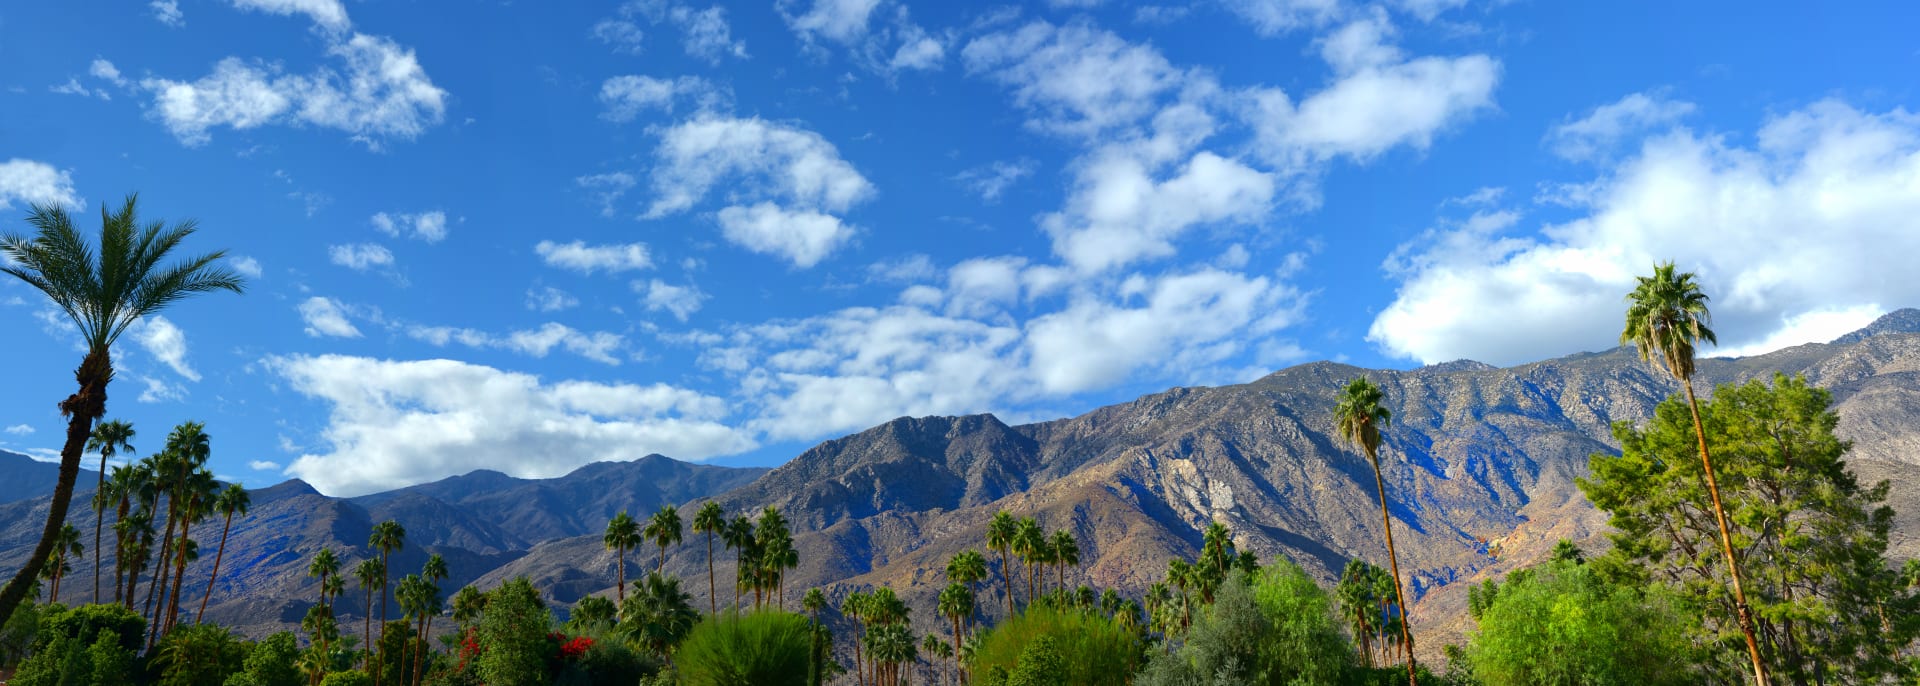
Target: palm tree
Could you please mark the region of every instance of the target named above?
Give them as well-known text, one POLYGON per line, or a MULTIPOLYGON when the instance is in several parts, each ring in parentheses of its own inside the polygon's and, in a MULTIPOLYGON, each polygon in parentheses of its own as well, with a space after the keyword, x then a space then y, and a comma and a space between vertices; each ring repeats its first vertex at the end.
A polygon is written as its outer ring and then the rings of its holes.
POLYGON ((862 659, 862 641, 866 627, 865 622, 870 604, 870 599, 867 593, 855 591, 844 598, 839 609, 842 615, 861 624, 862 635, 854 637, 854 647, 853 652, 856 659, 856 681, 860 684, 866 684, 866 675, 862 659))
POLYGON ((1051 541, 1052 557, 1059 570, 1059 579, 1062 589, 1066 584, 1064 573, 1068 567, 1077 566, 1080 562, 1077 540, 1069 530, 1063 529, 1055 532, 1051 541))
POLYGON ((100 587, 101 577, 101 543, 104 514, 110 494, 107 484, 107 461, 121 451, 133 452, 135 448, 130 444, 136 433, 130 423, 119 420, 104 421, 94 428, 87 443, 86 450, 100 452, 101 458, 94 501, 96 524, 94 535, 94 603, 103 599, 100 587))
POLYGON ((1035 596, 1034 589, 1035 565, 1043 562, 1047 546, 1047 540, 1043 531, 1033 517, 1023 517, 1018 522, 1012 544, 1013 552, 1027 565, 1028 586, 1029 592, 1027 600, 1029 605, 1034 602, 1035 596))
POLYGON ((769 506, 764 510, 757 526, 758 549, 761 572, 767 586, 778 594, 780 605, 784 610, 784 588, 783 581, 785 570, 797 567, 798 554, 792 543, 791 533, 783 517, 775 507, 769 506))
MULTIPOLYGON (((1394 589, 1394 600, 1399 613, 1404 619, 1407 610, 1397 565, 1397 553, 1393 543, 1391 522, 1384 483, 1377 454, 1381 441, 1380 430, 1390 425, 1392 413, 1381 404, 1384 394, 1380 389, 1362 376, 1353 380, 1345 389, 1335 409, 1336 430, 1341 440, 1360 447, 1373 467, 1380 499, 1386 545, 1388 549, 1394 589)), ((1405 649, 1410 685, 1417 685, 1415 658, 1411 647, 1413 643, 1410 632, 1410 622, 1400 621, 1402 647, 1405 649)))
POLYGON ((638 524, 624 509, 608 522, 603 538, 603 544, 609 549, 615 551, 617 566, 617 603, 624 604, 625 569, 626 551, 636 547, 641 541, 638 524))
POLYGON ((432 618, 444 609, 440 597, 439 582, 449 576, 448 564, 440 554, 435 553, 430 555, 424 564, 421 574, 423 581, 417 592, 422 595, 416 599, 421 611, 420 652, 417 658, 415 684, 420 684, 424 677, 426 643, 431 633, 432 618))
POLYGON ((189 561, 188 552, 191 547, 197 558, 197 541, 188 538, 190 527, 208 516, 213 510, 213 503, 218 494, 218 483, 211 472, 199 469, 190 476, 186 486, 186 501, 182 509, 182 520, 181 545, 173 577, 173 584, 167 605, 166 632, 171 632, 176 623, 186 567, 189 561))
POLYGON ((648 647, 656 656, 665 659, 699 620, 697 612, 691 605, 691 596, 680 589, 680 579, 655 572, 637 583, 636 593, 621 610, 622 620, 619 629, 629 637, 648 647))
MULTIPOLYGON (((731 520, 721 535, 725 548, 740 550, 736 567, 743 572, 753 557, 751 548, 755 543, 754 527, 752 521, 742 514, 731 520)), ((741 584, 735 583, 735 608, 741 606, 741 584)), ((745 579, 737 573, 737 578, 745 579)))
POLYGON ((367 558, 358 563, 354 568, 352 574, 356 581, 357 587, 364 591, 365 601, 364 635, 363 640, 369 650, 374 649, 371 632, 371 621, 373 613, 373 594, 375 589, 383 587, 386 576, 385 564, 379 558, 367 558))
MULTIPOLYGON (((960 583, 967 586, 970 592, 973 584, 983 580, 987 577, 987 569, 985 557, 978 551, 970 549, 956 554, 950 559, 945 571, 950 581, 960 583)), ((971 628, 972 614, 970 611, 966 618, 967 624, 971 628)))
POLYGON ((34 204, 27 221, 36 231, 32 237, 13 234, 0 236, 1 272, 13 275, 39 290, 74 321, 88 352, 74 374, 78 390, 58 405, 69 422, 62 450, 59 474, 39 543, 0 594, 0 624, 5 622, 24 599, 50 554, 67 516, 86 442, 90 439, 93 422, 105 415, 108 385, 113 376, 110 348, 131 324, 191 295, 219 290, 243 291, 240 276, 215 264, 225 256, 222 251, 191 257, 163 267, 159 264, 196 229, 191 219, 168 228, 161 221, 140 226, 136 211, 136 196, 129 195, 119 211, 110 213, 103 207, 98 251, 78 232, 64 207, 34 204))
POLYGON ((1693 417, 1699 453, 1720 536, 1723 555, 1729 571, 1738 620, 1751 660, 1756 683, 1765 686, 1769 681, 1757 644, 1750 608, 1744 593, 1742 578, 1733 550, 1730 534, 1691 379, 1694 373, 1696 344, 1700 341, 1718 345, 1716 337, 1710 327, 1709 298, 1701 290, 1694 274, 1677 272, 1672 261, 1655 265, 1652 277, 1637 277, 1637 287, 1627 297, 1629 305, 1619 343, 1635 345, 1642 360, 1662 366, 1683 385, 1693 417))
POLYGON ((125 601, 131 610, 131 591, 125 588, 125 576, 139 558, 144 557, 144 553, 136 555, 138 541, 143 534, 150 537, 151 517, 144 511, 130 513, 127 493, 137 487, 132 482, 132 475, 139 472, 131 467, 116 468, 115 478, 110 487, 119 493, 120 502, 115 527, 116 539, 115 602, 125 601))
POLYGON ((986 539, 988 548, 999 552, 1001 560, 1001 569, 1003 580, 1003 589, 1006 595, 1007 607, 1007 615, 1010 619, 1014 613, 1014 607, 1009 570, 1008 554, 1019 528, 1017 520, 1003 510, 996 513, 987 525, 986 539))
POLYGON ((717 614, 717 592, 714 575, 713 544, 715 534, 723 531, 727 525, 724 509, 717 503, 709 501, 698 510, 693 520, 692 530, 697 533, 705 533, 707 540, 707 559, 709 568, 710 604, 710 614, 717 614))
POLYGON ((1352 630, 1353 636, 1360 641, 1360 652, 1365 659, 1368 667, 1372 667, 1371 639, 1375 632, 1375 618, 1379 616, 1379 605, 1372 590, 1372 580, 1379 569, 1361 560, 1355 559, 1348 562, 1335 589, 1335 597, 1352 630))
POLYGON ((974 610, 974 595, 966 583, 956 580, 942 590, 938 598, 938 613, 951 621, 953 632, 953 650, 956 655, 960 649, 962 619, 970 618, 974 610))
MULTIPOLYGON (((388 520, 374 526, 371 531, 368 546, 379 551, 383 575, 381 579, 380 616, 382 623, 382 640, 386 630, 388 599, 387 589, 390 585, 390 577, 386 573, 390 568, 387 563, 391 552, 404 546, 405 530, 397 521, 388 520)), ((377 644, 369 647, 377 652, 373 664, 377 665, 384 663, 383 656, 378 654, 384 651, 384 645, 377 644)), ((381 669, 373 669, 374 686, 379 686, 381 679, 381 669)))
POLYGON ((245 515, 250 507, 250 497, 247 491, 242 485, 235 483, 224 489, 214 501, 213 509, 223 515, 223 528, 212 571, 210 575, 207 589, 195 619, 196 624, 201 622, 224 556, 224 549, 230 530, 232 518, 236 514, 245 515))
POLYGON ((664 572, 664 562, 667 546, 682 542, 682 523, 676 508, 671 505, 664 505, 651 516, 643 532, 644 537, 660 546, 659 562, 655 572, 664 572))
POLYGON ((470 585, 461 588, 453 597, 452 606, 452 616, 457 625, 463 630, 470 626, 480 618, 487 603, 487 595, 470 585))
POLYGON ((54 552, 49 563, 50 592, 49 603, 57 603, 64 572, 71 570, 70 560, 75 556, 83 555, 83 548, 80 535, 76 528, 69 524, 63 526, 58 535, 54 552))
MULTIPOLYGON (((923 637, 920 648, 928 657, 930 666, 935 658, 951 657, 951 653, 946 643, 942 642, 936 634, 930 632, 923 637)), ((949 671, 949 680, 951 680, 951 671, 949 671)))

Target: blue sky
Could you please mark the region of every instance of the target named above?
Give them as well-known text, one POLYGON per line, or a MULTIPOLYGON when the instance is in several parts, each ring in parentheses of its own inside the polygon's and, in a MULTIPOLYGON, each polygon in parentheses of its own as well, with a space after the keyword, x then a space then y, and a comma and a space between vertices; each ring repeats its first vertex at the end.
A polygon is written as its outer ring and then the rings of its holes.
MULTIPOLYGON (((1235 383, 1316 358, 1401 368, 1465 357, 1506 364, 1611 346, 1630 278, 1662 258, 1699 272, 1715 302, 1723 354, 1749 354, 1832 337, 1920 299, 1920 281, 1899 278, 1920 246, 1920 53, 1908 4, 1586 3, 1456 0, 1208 0, 1153 5, 1064 0, 1025 5, 846 0, 423 3, 386 0, 92 0, 0 7, 0 227, 17 233, 32 202, 77 207, 91 230, 100 208, 138 190, 145 218, 199 221, 192 249, 227 249, 250 292, 190 300, 140 325, 118 343, 110 415, 134 421, 149 452, 182 419, 207 422, 219 474, 259 486, 298 476, 333 494, 357 494, 485 468, 550 477, 591 461, 653 454, 733 464, 777 464, 815 443, 902 415, 994 412, 1012 423, 1067 416, 1172 386, 1235 383)), ((46 457, 57 448, 77 344, 37 293, 12 280, 0 286, 9 393, 0 398, 0 447, 46 457)))

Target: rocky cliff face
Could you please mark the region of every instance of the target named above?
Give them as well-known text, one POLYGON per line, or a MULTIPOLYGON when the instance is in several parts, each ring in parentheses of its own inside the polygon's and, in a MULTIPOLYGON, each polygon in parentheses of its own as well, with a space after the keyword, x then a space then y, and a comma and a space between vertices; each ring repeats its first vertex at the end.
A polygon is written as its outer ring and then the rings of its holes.
MULTIPOLYGON (((929 627, 945 560, 958 550, 983 547, 985 523, 998 510, 1037 517, 1047 529, 1071 529, 1080 540, 1082 563, 1066 580, 1137 593, 1163 576, 1168 557, 1196 555, 1200 528, 1216 518, 1234 528, 1236 545, 1264 556, 1286 555, 1329 581, 1350 558, 1385 560, 1373 474, 1364 457, 1333 440, 1331 409, 1344 382, 1363 373, 1383 385, 1394 417, 1381 456, 1402 568, 1410 578, 1423 651, 1436 651, 1464 631, 1465 583, 1538 561, 1562 537, 1599 548, 1604 521, 1573 485, 1592 453, 1614 451, 1610 424, 1643 419, 1678 386, 1628 350, 1616 349, 1501 369, 1466 360, 1405 371, 1368 370, 1325 362, 1292 367, 1248 384, 1211 388, 1177 388, 1066 419, 1012 427, 989 415, 900 419, 818 446, 766 473, 711 468, 693 477, 671 462, 583 468, 589 478, 532 483, 485 472, 345 503, 287 484, 235 533, 247 569, 231 583, 245 598, 220 605, 222 622, 266 614, 295 620, 312 585, 290 561, 326 540, 357 551, 370 521, 398 516, 417 540, 457 561, 454 583, 491 584, 525 573, 562 603, 612 589, 615 560, 599 543, 600 527, 621 506, 642 514, 663 502, 680 502, 687 514, 709 497, 737 515, 777 505, 793 523, 802 564, 786 581, 791 604, 806 587, 824 586, 831 595, 883 583, 902 593, 929 627)), ((1891 479, 1897 511, 1896 556, 1920 554, 1920 491, 1912 487, 1920 459, 1920 313, 1906 309, 1836 343, 1801 346, 1753 358, 1702 360, 1698 390, 1786 371, 1833 390, 1856 472, 1868 479, 1891 479)), ((706 605, 706 539, 690 533, 664 561, 706 605)), ((0 569, 22 554, 32 534, 12 523, 0 532, 0 569)), ((722 549, 716 569, 722 603, 732 599, 733 556, 722 549)), ((656 565, 658 550, 646 544, 629 559, 630 577, 656 565)), ((1005 612, 997 592, 979 599, 988 616, 1005 612)), ((25 503, 0 507, 0 522, 15 522, 25 503)), ((403 556, 396 570, 416 569, 419 561, 403 556)))

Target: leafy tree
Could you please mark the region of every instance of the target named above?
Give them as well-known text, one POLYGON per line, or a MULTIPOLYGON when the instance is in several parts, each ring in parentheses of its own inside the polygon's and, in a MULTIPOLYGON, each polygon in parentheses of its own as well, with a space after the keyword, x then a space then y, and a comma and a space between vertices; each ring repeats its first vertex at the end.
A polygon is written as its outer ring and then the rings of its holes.
POLYGON ((1701 290, 1693 273, 1679 273, 1672 262, 1657 264, 1652 277, 1637 277, 1636 289, 1626 297, 1629 305, 1619 343, 1635 345, 1643 361, 1654 359, 1682 384, 1691 410, 1698 453, 1718 530, 1721 550, 1731 585, 1737 623, 1744 637, 1756 684, 1764 685, 1770 681, 1756 636, 1754 621, 1745 591, 1707 439, 1692 384, 1696 344, 1700 341, 1718 345, 1710 326, 1709 299, 1701 290))
POLYGON ((1007 686, 1050 686, 1069 683, 1069 670, 1065 660, 1055 645, 1055 639, 1051 636, 1041 635, 1024 647, 1017 665, 1011 672, 1007 680, 1007 686))
POLYGON ((680 683, 686 686, 775 686, 782 685, 803 686, 808 683, 813 639, 809 621, 799 614, 777 611, 762 611, 745 614, 730 612, 713 616, 699 623, 680 646, 675 659, 680 683))
POLYGON ((340 671, 329 673, 319 682, 320 686, 370 686, 374 681, 373 677, 364 672, 358 671, 340 671))
POLYGON ((1236 570, 1218 587, 1214 603, 1203 609, 1178 652, 1166 659, 1154 660, 1136 682, 1144 686, 1224 683, 1288 685, 1342 684, 1354 674, 1353 653, 1340 631, 1331 598, 1298 566, 1283 559, 1252 578, 1236 570))
POLYGON ((155 648, 154 667, 158 673, 157 686, 206 686, 222 684, 230 674, 241 671, 249 647, 228 629, 219 625, 203 624, 181 627, 168 633, 155 648))
POLYGON ((1691 672, 1692 657, 1687 622, 1661 587, 1643 589, 1606 582, 1588 566, 1561 560, 1511 574, 1505 583, 1483 585, 1474 615, 1479 629, 1471 634, 1465 656, 1478 680, 1491 686, 1519 684, 1546 686, 1655 686, 1700 683, 1702 676, 1691 672))
POLYGON ((692 530, 697 533, 704 533, 706 537, 709 575, 710 614, 717 613, 717 587, 715 583, 713 549, 713 543, 716 535, 724 532, 728 524, 724 510, 718 503, 709 501, 698 510, 692 522, 692 530))
POLYGON ((1007 616, 1012 617, 1015 611, 1010 576, 1008 556, 1019 528, 1019 523, 1014 517, 1002 509, 996 512, 988 524, 986 531, 986 540, 988 548, 1000 553, 1000 566, 1007 606, 1007 616))
POLYGON ((682 590, 680 579, 655 572, 637 583, 636 595, 630 597, 620 613, 621 621, 617 628, 619 632, 642 645, 658 657, 667 658, 699 621, 700 616, 691 604, 691 596, 682 590))
POLYGON ((0 669, 16 664, 27 656, 34 643, 43 606, 30 602, 25 604, 0 626, 0 669))
MULTIPOLYGON (((1591 478, 1578 481, 1583 493, 1610 516, 1614 549, 1588 564, 1634 587, 1654 582, 1674 587, 1688 606, 1701 611, 1711 643, 1727 648, 1738 646, 1741 605, 1719 549, 1719 516, 1710 493, 1701 489, 1704 465, 1691 458, 1699 430, 1717 450, 1714 461, 1730 536, 1742 566, 1765 671, 1796 682, 1872 682, 1898 670, 1897 655, 1919 632, 1920 602, 1885 557, 1893 511, 1885 506, 1888 484, 1862 485, 1844 460, 1851 444, 1836 437, 1830 393, 1795 377, 1776 375, 1771 385, 1759 381, 1718 387, 1707 404, 1670 399, 1657 407, 1655 417, 1644 427, 1616 424, 1613 432, 1624 448, 1621 456, 1594 455, 1591 478)), ((1715 650, 1708 655, 1724 659, 1729 651, 1715 650)))
POLYGON ((83 646, 89 644, 103 630, 110 632, 121 642, 121 646, 131 652, 137 652, 141 648, 146 622, 140 614, 116 604, 91 604, 68 607, 57 604, 41 607, 39 623, 36 633, 37 641, 45 641, 60 637, 73 639, 83 646))
POLYGON ((272 635, 254 645, 243 662, 241 670, 225 679, 224 686, 300 686, 305 680, 296 666, 300 653, 295 636, 291 632, 283 631, 272 635))
POLYGON ((671 505, 664 505, 650 517, 643 531, 644 537, 659 546, 660 550, 659 562, 656 568, 656 573, 664 573, 664 560, 668 546, 682 542, 682 523, 676 508, 671 505))
POLYGON ((452 612, 454 621, 463 630, 471 626, 481 617, 486 605, 488 598, 487 594, 481 592, 476 588, 470 585, 461 588, 455 595, 452 602, 452 612))
POLYGON ((1400 584, 1396 550, 1393 543, 1391 520, 1385 488, 1378 457, 1378 449, 1381 443, 1380 430, 1390 425, 1392 413, 1381 404, 1384 393, 1363 376, 1350 382, 1343 392, 1335 411, 1336 431, 1341 440, 1361 448, 1373 468, 1380 498, 1385 541, 1389 554, 1391 577, 1393 581, 1396 615, 1400 615, 1401 642, 1404 649, 1410 684, 1417 684, 1417 673, 1409 622, 1404 621, 1404 613, 1407 606, 1400 584))
POLYGON ((250 497, 247 491, 241 484, 231 484, 218 495, 213 504, 214 510, 223 514, 223 526, 219 546, 203 600, 195 618, 196 624, 202 620, 215 583, 224 554, 224 549, 230 530, 232 519, 235 514, 245 515, 250 507, 250 497))
POLYGON ((516 577, 491 592, 476 631, 475 641, 484 648, 475 661, 475 670, 482 682, 495 686, 541 686, 545 685, 549 643, 547 637, 552 619, 530 581, 524 577, 516 577))
POLYGON ((189 296, 219 290, 241 291, 244 284, 237 274, 216 265, 225 255, 218 251, 162 266, 161 262, 196 230, 191 220, 168 227, 159 221, 142 226, 136 213, 136 196, 129 195, 117 213, 103 207, 99 245, 90 245, 75 227, 66 208, 35 203, 26 221, 36 230, 32 237, 15 234, 0 236, 0 271, 20 279, 42 292, 74 322, 88 351, 74 374, 78 390, 58 405, 69 421, 56 484, 39 542, 0 594, 0 622, 4 622, 24 600, 53 551, 54 542, 66 520, 82 457, 94 423, 106 413, 107 387, 114 374, 109 350, 131 324, 189 296))
POLYGON ((137 684, 134 653, 122 645, 119 638, 109 630, 102 628, 90 644, 73 637, 61 636, 47 642, 41 650, 21 664, 9 682, 17 686, 133 686, 137 684))
POLYGON ((100 602, 104 597, 101 591, 102 559, 101 538, 105 512, 114 497, 107 484, 107 462, 121 451, 131 452, 136 449, 130 444, 136 433, 131 424, 120 420, 107 420, 93 428, 86 445, 86 451, 98 452, 101 456, 93 505, 96 519, 93 547, 94 553, 94 587, 93 602, 100 602))
MULTIPOLYGON (((996 668, 1011 674, 1016 673, 1030 646, 1043 638, 1051 641, 1054 651, 1063 658, 1066 671, 1064 678, 1053 683, 1079 686, 1129 683, 1132 674, 1145 660, 1143 643, 1139 634, 1118 621, 1094 612, 1053 607, 1049 602, 1029 606, 1021 613, 991 628, 979 631, 966 665, 977 681, 990 680, 996 668)), ((961 654, 969 653, 968 644, 963 644, 961 654)))

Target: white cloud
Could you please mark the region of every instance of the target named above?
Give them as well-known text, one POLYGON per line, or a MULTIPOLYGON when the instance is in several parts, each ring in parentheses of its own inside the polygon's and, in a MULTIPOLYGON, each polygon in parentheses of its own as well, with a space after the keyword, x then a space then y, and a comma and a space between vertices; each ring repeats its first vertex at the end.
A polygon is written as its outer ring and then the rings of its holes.
POLYGON ((66 83, 49 87, 49 92, 66 95, 75 95, 83 97, 97 97, 104 101, 111 101, 111 94, 104 89, 91 89, 82 84, 75 78, 70 78, 66 83))
POLYGON ((685 323, 691 314, 698 311, 709 296, 692 284, 681 286, 667 284, 657 278, 645 283, 636 280, 632 285, 635 290, 643 294, 643 300, 649 312, 666 310, 680 321, 685 323))
POLYGON ((26 424, 9 425, 4 429, 5 433, 13 435, 29 435, 35 432, 35 428, 26 424))
POLYGON ((1193 227, 1217 223, 1254 223, 1267 214, 1276 194, 1276 180, 1270 175, 1204 150, 1167 174, 1137 157, 1135 151, 1111 148, 1094 154, 1076 170, 1076 184, 1065 211, 1044 216, 1041 223, 1053 239, 1054 252, 1087 273, 1120 267, 1145 258, 1171 256, 1175 251, 1172 241, 1193 227))
POLYGON ((563 311, 579 305, 578 298, 560 289, 550 286, 543 286, 529 289, 526 296, 526 307, 530 310, 545 312, 563 311))
POLYGON ((730 106, 731 95, 705 79, 694 76, 684 76, 673 79, 660 79, 637 75, 625 75, 609 78, 603 84, 598 98, 605 108, 601 118, 617 122, 630 122, 645 110, 657 110, 669 113, 674 111, 676 101, 690 101, 693 106, 701 110, 722 109, 730 106))
POLYGON ((644 31, 636 24, 628 20, 609 18, 596 23, 592 28, 591 33, 596 39, 613 47, 615 51, 631 54, 640 54, 644 39, 644 31))
POLYGON ((1029 158, 1022 158, 1010 161, 999 161, 967 170, 956 176, 955 180, 974 192, 987 202, 996 202, 1007 189, 1020 180, 1032 175, 1037 170, 1037 162, 1029 158))
POLYGON ((1341 3, 1337 0, 1222 0, 1228 9, 1245 20, 1261 35, 1272 36, 1304 28, 1316 28, 1332 22, 1341 14, 1341 3))
POLYGON ((576 184, 592 193, 601 206, 601 216, 611 217, 614 213, 614 204, 637 183, 637 179, 631 174, 624 172, 612 172, 599 174, 580 176, 575 179, 576 184))
POLYGON ((845 44, 853 42, 867 35, 869 19, 882 0, 814 0, 807 11, 796 15, 790 13, 794 6, 800 4, 798 0, 780 0, 776 5, 791 29, 804 40, 810 42, 823 39, 845 44))
POLYGON ((90 64, 89 72, 91 76, 107 81, 118 87, 127 87, 130 83, 110 61, 102 58, 95 58, 90 64))
POLYGON ((1697 272, 1711 303, 1722 349, 1749 355, 1769 346, 1821 340, 1885 307, 1920 302, 1920 281, 1886 277, 1906 272, 1920 242, 1920 115, 1898 109, 1876 115, 1830 99, 1773 117, 1759 129, 1753 147, 1741 147, 1720 136, 1677 130, 1643 139, 1636 154, 1598 176, 1577 199, 1586 216, 1563 224, 1543 226, 1536 235, 1510 233, 1502 222, 1445 226, 1398 251, 1387 267, 1401 282, 1397 297, 1375 320, 1368 336, 1389 354, 1430 362, 1467 358, 1508 364, 1616 344, 1623 296, 1657 261, 1673 259, 1683 270, 1697 272), (1524 317, 1488 317, 1489 312, 1524 312, 1524 317))
POLYGON ((247 464, 249 469, 257 471, 275 471, 281 468, 280 464, 272 461, 260 460, 250 460, 247 464))
POLYGON ((625 348, 625 340, 623 336, 609 332, 583 332, 555 322, 549 322, 536 329, 515 330, 504 335, 496 335, 475 329, 440 326, 411 325, 404 329, 408 337, 436 346, 443 346, 455 342, 471 347, 501 349, 537 358, 544 358, 557 348, 603 364, 618 365, 621 360, 614 355, 625 348))
POLYGON ((338 301, 324 297, 310 297, 298 306, 298 310, 305 324, 305 333, 312 337, 328 336, 333 337, 356 338, 361 337, 361 333, 346 317, 344 309, 338 301))
POLYGON ((1466 6, 1472 0, 1395 0, 1394 5, 1424 22, 1431 22, 1442 14, 1450 10, 1466 6))
POLYGON ((394 257, 388 249, 378 244, 363 243, 360 244, 334 245, 329 248, 330 261, 334 264, 358 271, 364 271, 377 267, 385 267, 394 265, 394 257))
POLYGON ((263 271, 261 263, 255 258, 244 256, 234 256, 229 258, 229 265, 235 272, 247 277, 256 279, 262 277, 263 271))
POLYGON ((140 395, 136 397, 136 402, 148 404, 185 400, 186 392, 184 388, 177 384, 170 383, 156 378, 144 376, 134 376, 135 380, 141 382, 144 386, 140 395))
POLYGON ((350 25, 346 10, 338 0, 230 0, 236 8, 249 9, 284 16, 291 16, 297 14, 305 15, 317 25, 329 31, 336 32, 345 31, 350 25))
POLYGON ((1844 335, 1866 327, 1888 311, 1875 302, 1851 307, 1815 309, 1786 316, 1778 324, 1778 328, 1756 341, 1743 346, 1713 348, 1708 354, 1717 357, 1737 357, 1758 355, 1797 345, 1829 342, 1844 335))
POLYGON ((390 236, 399 237, 403 235, 430 243, 436 243, 444 239, 447 233, 447 219, 444 212, 436 210, 422 213, 376 213, 370 220, 378 231, 390 236))
POLYGON ((868 272, 870 278, 884 282, 911 283, 928 280, 937 274, 937 270, 929 256, 919 252, 899 258, 886 260, 869 265, 868 272))
POLYGON ((1038 20, 1018 30, 987 35, 970 42, 960 51, 970 73, 986 74, 994 80, 1013 87, 1016 104, 1034 110, 1037 116, 1027 123, 1037 130, 1092 138, 1116 128, 1128 126, 1153 112, 1159 95, 1177 87, 1186 76, 1150 47, 1131 44, 1113 34, 1082 23, 1058 27, 1038 20))
POLYGON ((575 271, 589 275, 597 271, 604 271, 608 273, 649 269, 654 267, 647 247, 644 243, 590 245, 578 240, 563 244, 544 240, 535 246, 535 250, 549 266, 575 271))
POLYGON ((812 267, 852 238, 854 230, 835 216, 807 210, 788 210, 768 201, 748 206, 734 206, 723 208, 717 215, 726 239, 754 252, 782 257, 801 269, 812 267))
POLYGON ((178 6, 177 0, 150 0, 149 5, 155 19, 165 25, 177 28, 185 25, 184 15, 178 6))
POLYGON ((202 377, 186 362, 187 346, 184 332, 163 316, 154 315, 143 319, 135 329, 130 331, 142 348, 169 367, 177 374, 191 381, 199 381, 202 377))
MULTIPOLYGON (((347 40, 332 42, 326 52, 343 63, 344 71, 324 67, 309 75, 282 75, 274 68, 231 57, 218 61, 212 74, 191 82, 157 78, 142 79, 140 86, 155 96, 148 114, 162 122, 177 139, 189 146, 200 146, 211 140, 210 129, 221 126, 244 130, 275 123, 306 124, 343 131, 372 148, 392 139, 411 140, 444 119, 446 92, 434 85, 412 52, 383 37, 354 34, 347 40)), ((306 4, 266 2, 276 8, 306 4)))
POLYGON ((780 199, 796 205, 839 212, 874 195, 873 185, 840 156, 838 150, 817 133, 755 118, 744 119, 705 114, 665 130, 656 153, 657 164, 651 177, 657 197, 648 210, 648 217, 658 217, 689 209, 717 184, 738 180, 741 184, 730 191, 780 199))
POLYGON ((70 172, 58 169, 47 163, 18 158, 14 158, 0 164, 0 210, 13 208, 13 201, 34 204, 50 204, 76 208, 83 206, 75 191, 70 172))
POLYGON ((675 7, 670 12, 671 19, 683 30, 683 49, 688 55, 705 59, 715 64, 719 63, 724 56, 743 60, 749 56, 744 41, 737 41, 732 38, 729 24, 726 20, 724 8, 716 5, 703 10, 695 11, 687 7, 675 7))
POLYGON ((1693 103, 1666 99, 1660 92, 1631 94, 1618 101, 1598 107, 1583 118, 1558 125, 1546 136, 1547 145, 1557 155, 1571 161, 1591 161, 1606 157, 1624 138, 1674 124, 1695 110, 1693 103))
POLYGON ((302 454, 286 470, 331 495, 348 496, 430 481, 478 469, 493 469, 524 478, 554 478, 593 461, 634 459, 654 452, 694 460, 746 451, 756 446, 750 437, 719 422, 728 412, 724 400, 661 384, 647 386, 579 381, 543 382, 536 376, 448 360, 396 361, 331 355, 270 357, 264 362, 297 392, 330 405, 328 425, 321 434, 328 452, 302 454))
POLYGON ((888 63, 889 68, 896 70, 908 69, 921 70, 931 70, 939 68, 944 61, 947 45, 915 25, 911 30, 904 31, 901 44, 888 63))

